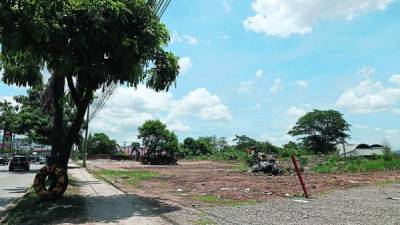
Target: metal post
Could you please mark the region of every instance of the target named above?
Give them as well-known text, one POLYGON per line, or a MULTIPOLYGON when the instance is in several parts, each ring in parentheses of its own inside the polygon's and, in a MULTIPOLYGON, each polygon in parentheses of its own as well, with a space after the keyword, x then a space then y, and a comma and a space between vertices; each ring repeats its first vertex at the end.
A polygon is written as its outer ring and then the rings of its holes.
POLYGON ((301 184, 304 194, 305 198, 309 198, 309 195, 307 190, 303 179, 298 165, 294 154, 293 156, 292 154, 291 158, 295 168, 297 174, 301 184))
POLYGON ((89 123, 90 109, 90 105, 89 103, 87 110, 86 127, 85 135, 85 139, 83 151, 83 167, 86 167, 86 158, 88 143, 88 135, 89 123))

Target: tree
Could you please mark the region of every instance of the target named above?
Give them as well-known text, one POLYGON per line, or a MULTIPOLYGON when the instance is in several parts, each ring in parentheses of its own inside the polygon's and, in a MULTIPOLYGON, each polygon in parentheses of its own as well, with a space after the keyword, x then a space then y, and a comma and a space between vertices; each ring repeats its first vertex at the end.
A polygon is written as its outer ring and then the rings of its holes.
POLYGON ((346 133, 349 129, 350 125, 344 120, 343 116, 340 112, 333 110, 316 110, 308 113, 299 119, 293 128, 287 133, 293 136, 299 136, 305 146, 310 149, 317 153, 327 153, 335 150, 335 146, 336 144, 345 142, 350 136, 346 133))
POLYGON ((88 141, 88 153, 91 154, 112 154, 116 153, 118 145, 116 141, 115 140, 111 140, 106 134, 102 133, 93 133, 95 134, 89 136, 88 141))
POLYGON ((256 140, 245 135, 235 135, 235 139, 234 137, 233 141, 236 142, 236 147, 242 150, 247 150, 249 148, 256 146, 258 144, 256 140))
MULTIPOLYGON (((21 134, 27 135, 30 141, 32 141, 38 144, 50 145, 51 143, 52 134, 53 126, 52 122, 54 116, 52 112, 46 112, 43 107, 41 103, 42 99, 45 94, 45 87, 39 84, 35 86, 28 90, 26 95, 21 95, 13 97, 19 106, 19 110, 14 122, 16 133, 21 134)), ((71 125, 75 116, 76 110, 70 96, 66 93, 65 98, 66 100, 63 107, 65 111, 63 124, 68 130, 71 125)), ((74 143, 79 144, 81 139, 80 134, 74 143)))
POLYGON ((13 133, 16 131, 15 124, 15 118, 17 117, 17 113, 19 109, 18 106, 13 106, 11 102, 5 100, 2 102, 0 102, 0 129, 3 130, 3 139, 0 140, 0 142, 2 146, 0 150, 5 150, 4 141, 6 136, 5 131, 9 131, 13 133))
POLYGON ((143 146, 147 148, 143 163, 158 164, 176 164, 176 155, 179 151, 179 144, 177 136, 172 132, 167 129, 165 124, 164 124, 159 120, 149 120, 144 123, 139 129, 139 134, 138 138, 142 140, 143 146))
POLYGON ((131 148, 130 155, 128 156, 132 157, 135 152, 135 159, 136 161, 139 157, 139 150, 140 146, 141 146, 139 142, 132 142, 130 146, 131 148))
POLYGON ((0 129, 4 130, 5 131, 10 131, 15 132, 15 121, 19 107, 17 106, 13 106, 12 103, 6 100, 2 101, 4 102, 0 102, 0 129))
POLYGON ((167 90, 174 83, 179 72, 178 58, 171 53, 163 50, 170 38, 165 25, 161 23, 159 18, 155 13, 155 1, 133 0, 47 0, 35 1, 14 0, 0 2, 0 42, 1 46, 0 65, 4 71, 2 80, 8 84, 14 84, 20 86, 34 86, 41 82, 41 72, 46 67, 51 75, 43 104, 54 115, 52 119, 52 162, 66 169, 73 142, 78 138, 84 120, 84 116, 88 106, 93 99, 94 91, 112 83, 125 84, 136 87, 141 83, 145 83, 147 87, 159 91, 167 90), (64 85, 68 84, 68 91, 74 104, 76 111, 75 115, 69 127, 64 125, 65 111, 64 104, 66 100, 64 85))

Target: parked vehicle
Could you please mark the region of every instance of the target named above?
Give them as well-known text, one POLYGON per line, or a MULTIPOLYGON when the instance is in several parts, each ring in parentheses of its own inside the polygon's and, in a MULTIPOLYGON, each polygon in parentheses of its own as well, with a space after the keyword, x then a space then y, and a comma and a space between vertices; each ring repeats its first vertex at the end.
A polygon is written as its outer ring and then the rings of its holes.
POLYGON ((26 156, 14 155, 16 156, 13 156, 9 164, 9 171, 14 171, 16 169, 29 171, 30 169, 30 165, 29 158, 26 156))
POLYGON ((8 158, 6 156, 2 155, 0 155, 0 164, 5 165, 7 164, 8 160, 8 158))
POLYGON ((40 156, 39 163, 42 164, 47 164, 47 158, 44 156, 40 156))

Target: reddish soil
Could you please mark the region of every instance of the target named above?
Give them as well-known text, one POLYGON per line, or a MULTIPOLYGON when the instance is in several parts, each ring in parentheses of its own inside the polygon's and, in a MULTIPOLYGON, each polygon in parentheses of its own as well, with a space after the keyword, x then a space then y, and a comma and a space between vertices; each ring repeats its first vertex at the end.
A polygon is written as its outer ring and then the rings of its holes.
MULTIPOLYGON (((286 196, 301 195, 302 190, 297 177, 293 174, 289 174, 281 176, 271 176, 264 174, 255 175, 244 172, 234 172, 234 165, 217 162, 204 161, 194 162, 181 162, 176 166, 152 166, 142 165, 137 162, 121 162, 99 161, 92 161, 89 166, 93 169, 110 169, 152 171, 162 174, 160 178, 142 181, 138 187, 129 186, 123 183, 116 183, 116 185, 129 192, 148 197, 157 197, 165 200, 179 203, 185 205, 192 205, 195 201, 190 196, 206 194, 218 195, 222 198, 241 200, 249 200, 264 201, 273 198, 286 196)), ((400 175, 399 171, 386 171, 384 172, 378 172, 347 174, 318 174, 307 172, 303 175, 310 193, 313 195, 324 193, 335 190, 379 183, 388 180, 400 180, 400 175)), ((205 205, 198 202, 195 204, 205 205)))

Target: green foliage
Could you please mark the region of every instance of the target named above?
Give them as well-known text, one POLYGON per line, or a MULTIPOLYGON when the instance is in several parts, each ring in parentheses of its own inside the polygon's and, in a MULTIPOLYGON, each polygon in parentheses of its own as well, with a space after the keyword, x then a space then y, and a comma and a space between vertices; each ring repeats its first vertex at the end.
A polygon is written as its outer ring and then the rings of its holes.
POLYGON ((383 156, 384 160, 389 161, 393 160, 394 156, 395 157, 391 149, 390 143, 386 140, 383 143, 384 148, 383 152, 383 156))
POLYGON ((362 172, 377 171, 396 170, 400 170, 400 157, 393 157, 392 160, 385 160, 384 157, 378 157, 374 160, 369 159, 360 157, 358 158, 342 159, 335 156, 330 156, 325 162, 312 168, 313 172, 323 173, 346 172, 362 172))
POLYGON ((51 76, 44 101, 48 107, 54 110, 54 116, 52 129, 52 154, 56 163, 66 167, 73 143, 77 140, 84 121, 85 110, 93 99, 93 93, 97 90, 111 84, 125 84, 136 87, 141 83, 156 91, 169 90, 170 86, 174 84, 179 72, 178 58, 171 53, 164 50, 170 39, 168 31, 155 12, 154 1, 136 0, 52 0, 30 1, 0 1, 0 67, 3 71, 2 79, 5 83, 32 87, 41 83, 44 66, 50 72, 51 76), (64 106, 64 88, 67 80, 68 90, 77 112, 68 127, 64 123, 64 118, 67 110, 64 106))
POLYGON ((159 120, 149 120, 144 123, 139 129, 139 138, 142 139, 143 146, 147 147, 147 152, 143 159, 142 163, 159 164, 176 164, 176 156, 179 151, 179 144, 177 136, 172 132, 167 129, 165 124, 164 124, 159 120))
POLYGON ((83 86, 92 86, 91 91, 99 88, 105 83, 113 82, 122 83, 126 82, 135 86, 144 80, 148 87, 160 91, 168 88, 175 80, 179 70, 177 59, 173 54, 163 50, 170 38, 167 29, 154 12, 153 6, 146 1, 140 0, 105 0, 101 1, 95 0, 78 1, 74 0, 62 1, 44 0, 42 1, 8 1, 0 3, 0 41, 2 45, 1 64, 4 70, 3 80, 7 83, 32 86, 38 83, 41 77, 40 71, 45 64, 54 74, 65 76, 76 76, 79 83, 83 86))
POLYGON ((299 144, 291 141, 284 145, 283 144, 283 148, 279 149, 278 155, 281 157, 285 157, 283 158, 289 157, 294 154, 295 155, 299 157, 307 155, 310 155, 311 153, 310 151, 300 144, 299 144))
POLYGON ((334 151, 336 143, 341 143, 345 141, 350 136, 345 132, 349 131, 350 126, 343 118, 343 116, 340 112, 332 110, 316 110, 308 113, 299 119, 294 127, 287 133, 293 136, 300 136, 305 146, 306 147, 312 150, 316 153, 326 153, 334 151))
POLYGON ((106 134, 102 133, 95 133, 94 135, 90 134, 88 140, 88 154, 114 154, 116 153, 118 144, 115 140, 111 140, 106 134))
POLYGON ((16 126, 15 121, 17 117, 17 113, 19 109, 19 107, 15 106, 12 105, 12 103, 5 100, 2 102, 0 102, 0 129, 3 130, 15 132, 16 130, 16 126))
POLYGON ((240 206, 256 204, 257 202, 254 200, 237 200, 233 199, 223 198, 222 197, 210 194, 206 194, 204 195, 193 195, 192 198, 198 201, 209 204, 215 206, 221 205, 232 206, 240 206))
POLYGON ((225 146, 224 142, 223 144, 224 138, 218 139, 214 136, 209 136, 211 137, 200 137, 196 140, 190 137, 186 138, 183 143, 181 151, 182 157, 187 158, 196 157, 196 156, 213 154, 215 152, 219 151, 219 147, 220 148, 226 147, 225 146))
POLYGON ((135 149, 139 149, 140 147, 140 143, 138 142, 132 142, 130 146, 131 148, 135 149))
POLYGON ((213 154, 213 158, 217 160, 226 161, 239 161, 243 162, 243 161, 247 160, 248 156, 247 153, 234 147, 228 147, 223 150, 216 152, 213 154))
MULTIPOLYGON (((52 122, 54 118, 54 112, 45 112, 45 111, 42 105, 42 100, 45 93, 45 87, 42 85, 37 85, 27 90, 27 95, 21 95, 13 97, 19 106, 19 110, 14 122, 16 133, 21 134, 27 135, 30 141, 40 144, 44 144, 46 145, 51 144, 52 132, 53 126, 52 122)), ((65 127, 69 128, 72 123, 76 113, 75 107, 68 93, 63 97, 67 100, 63 102, 64 106, 65 112, 63 123, 65 127)), ((79 145, 81 139, 82 139, 80 135, 74 142, 79 145)))
POLYGON ((256 140, 245 135, 235 135, 235 139, 234 137, 233 141, 236 142, 236 147, 243 150, 247 150, 248 149, 259 145, 259 141, 258 143, 256 140))

